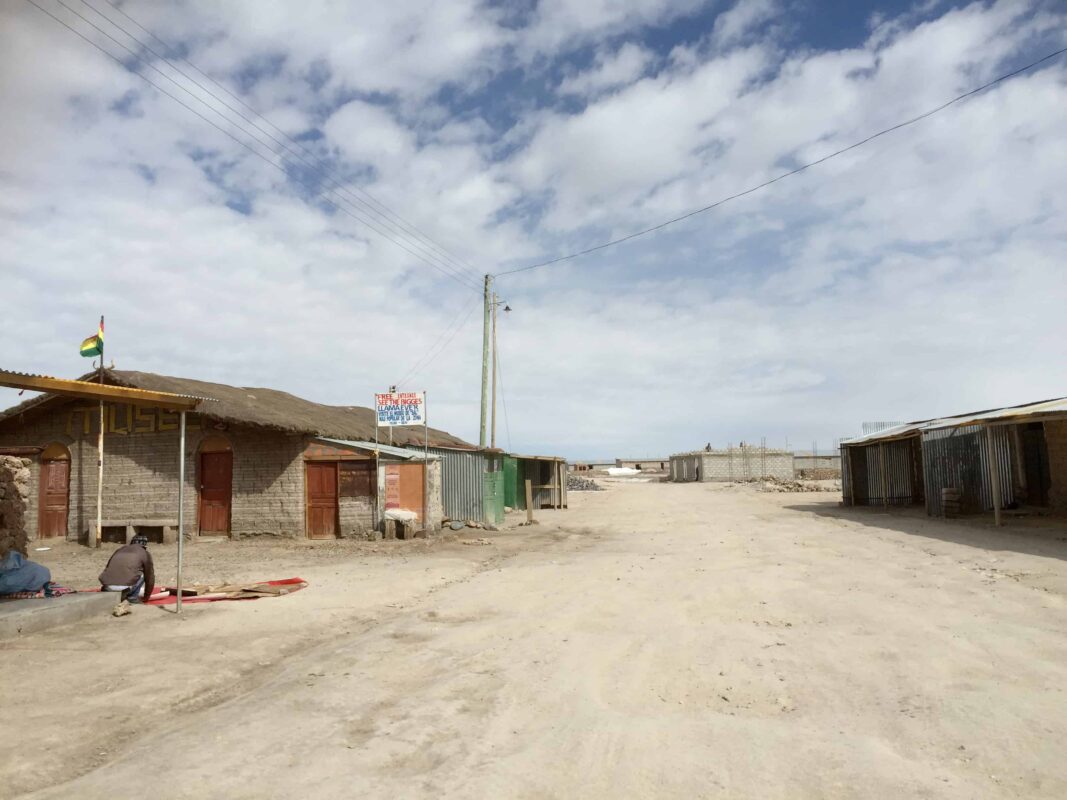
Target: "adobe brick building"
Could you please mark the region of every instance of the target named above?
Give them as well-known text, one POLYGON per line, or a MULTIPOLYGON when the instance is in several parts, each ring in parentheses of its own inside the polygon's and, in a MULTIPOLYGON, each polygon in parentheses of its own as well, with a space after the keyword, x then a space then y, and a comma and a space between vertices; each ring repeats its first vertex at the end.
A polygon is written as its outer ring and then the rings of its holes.
MULTIPOLYGON (((436 526, 442 518, 440 468, 437 456, 423 457, 423 428, 393 428, 393 447, 374 447, 374 413, 372 408, 322 405, 273 389, 240 387, 133 371, 104 370, 105 384, 211 398, 187 416, 185 535, 240 538, 256 536, 327 538, 365 535, 381 527, 387 511, 407 508, 436 526)), ((30 538, 64 537, 83 541, 96 520, 98 403, 42 394, 0 414, 0 447, 29 447, 39 451, 30 461, 30 490, 24 525, 30 538)), ((178 414, 157 409, 110 403, 105 405, 103 508, 104 539, 123 539, 131 522, 152 536, 175 524, 178 471, 178 414)), ((428 431, 430 447, 475 448, 458 438, 432 428, 428 431)))

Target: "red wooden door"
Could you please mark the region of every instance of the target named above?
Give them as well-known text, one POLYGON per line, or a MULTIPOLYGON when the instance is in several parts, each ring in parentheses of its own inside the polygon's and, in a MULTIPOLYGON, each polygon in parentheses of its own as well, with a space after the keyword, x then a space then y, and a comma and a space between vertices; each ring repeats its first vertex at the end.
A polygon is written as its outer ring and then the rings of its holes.
POLYGON ((229 533, 231 513, 232 479, 232 452, 207 452, 200 455, 200 488, 199 531, 200 535, 223 535, 229 533))
POLYGON ((70 462, 65 460, 42 461, 40 480, 40 494, 38 531, 40 538, 65 537, 67 532, 70 462))
POLYGON ((337 466, 336 462, 306 462, 307 504, 307 536, 312 539, 336 538, 338 523, 338 499, 337 466))

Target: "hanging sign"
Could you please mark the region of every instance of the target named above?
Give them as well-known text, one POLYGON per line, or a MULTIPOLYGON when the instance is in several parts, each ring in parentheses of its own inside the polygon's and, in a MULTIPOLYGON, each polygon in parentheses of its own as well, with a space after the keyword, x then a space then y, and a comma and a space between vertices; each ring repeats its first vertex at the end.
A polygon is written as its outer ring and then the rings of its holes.
POLYGON ((425 392, 392 392, 375 394, 377 423, 379 427, 426 425, 425 392))

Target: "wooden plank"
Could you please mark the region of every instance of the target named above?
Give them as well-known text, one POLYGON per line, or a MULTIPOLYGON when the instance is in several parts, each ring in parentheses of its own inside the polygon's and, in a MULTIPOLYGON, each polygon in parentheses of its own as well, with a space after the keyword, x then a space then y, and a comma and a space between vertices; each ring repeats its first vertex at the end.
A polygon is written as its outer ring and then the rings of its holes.
POLYGON ((170 393, 122 387, 84 381, 61 379, 45 376, 25 375, 0 369, 0 386, 92 400, 119 400, 140 405, 175 410, 195 410, 201 402, 201 398, 192 398, 170 393))
POLYGON ((527 522, 531 524, 534 520, 533 513, 533 503, 532 482, 528 478, 525 482, 525 490, 527 514, 527 522))

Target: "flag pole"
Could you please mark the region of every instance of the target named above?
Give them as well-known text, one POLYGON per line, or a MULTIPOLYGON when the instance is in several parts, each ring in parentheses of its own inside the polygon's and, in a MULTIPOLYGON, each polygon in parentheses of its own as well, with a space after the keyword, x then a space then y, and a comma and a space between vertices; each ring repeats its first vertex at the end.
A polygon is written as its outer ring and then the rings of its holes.
MULTIPOLYGON (((104 401, 101 397, 99 404, 98 464, 97 510, 96 527, 94 540, 91 544, 92 548, 98 547, 102 539, 102 498, 104 443, 105 415, 104 401)), ((101 337, 100 348, 99 382, 102 386, 104 382, 104 343, 101 337)), ((104 318, 102 314, 100 322, 100 330, 103 331, 104 323, 104 318)))
POLYGON ((424 438, 424 480, 423 529, 433 529, 429 517, 429 473, 430 465, 428 459, 428 409, 426 401, 427 394, 424 390, 423 395, 424 438))

